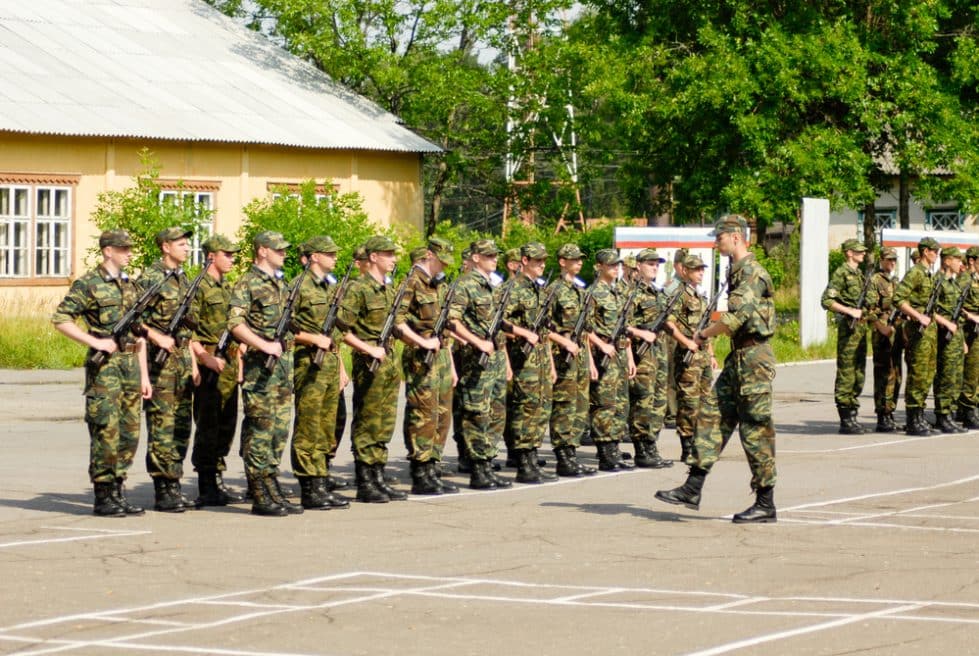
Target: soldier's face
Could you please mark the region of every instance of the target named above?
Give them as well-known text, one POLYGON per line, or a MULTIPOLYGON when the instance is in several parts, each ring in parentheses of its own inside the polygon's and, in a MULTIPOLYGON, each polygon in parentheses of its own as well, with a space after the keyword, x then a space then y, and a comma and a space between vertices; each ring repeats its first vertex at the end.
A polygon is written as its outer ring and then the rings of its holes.
POLYGON ((273 269, 281 269, 284 263, 286 255, 286 249, 278 249, 266 248, 266 259, 273 269))
POLYGON ((659 268, 659 262, 655 260, 651 261, 646 261, 638 263, 638 269, 641 275, 645 280, 652 281, 657 277, 659 268))
POLYGON ((487 275, 496 270, 497 267, 498 255, 491 255, 473 254, 472 259, 474 267, 479 271, 485 275, 487 275))
POLYGON ((185 237, 169 242, 164 242, 161 248, 163 254, 177 263, 181 264, 187 260, 190 250, 189 240, 185 237))
POLYGON ((922 253, 922 257, 927 263, 929 267, 934 264, 937 259, 938 255, 938 251, 934 249, 924 248, 922 253))
POLYGON ((685 269, 687 278, 693 285, 698 286, 702 283, 704 275, 704 268, 692 268, 690 269, 685 269))
POLYGON ((391 251, 378 251, 369 254, 370 261, 376 265, 380 270, 382 272, 386 274, 392 272, 396 265, 396 259, 395 252, 391 251))
POLYGON ((324 273, 328 273, 333 271, 335 267, 337 259, 337 253, 313 253, 314 260, 324 273))
POLYGON ((740 233, 730 232, 716 234, 715 240, 715 244, 721 255, 728 256, 732 255, 735 249, 736 237, 734 236, 740 233))
POLYGON ((127 247, 120 247, 108 246, 103 249, 105 259, 108 264, 119 270, 126 268, 129 264, 132 257, 132 249, 127 247))
POLYGON ((567 259, 561 258, 559 261, 562 270, 572 275, 576 275, 580 272, 583 263, 581 259, 567 259))
POLYGON ((231 271, 234 265, 234 260, 235 254, 224 251, 217 251, 211 255, 211 260, 218 272, 223 275, 231 271))
POLYGON ((546 260, 540 259, 535 259, 523 258, 523 272, 531 278, 536 278, 542 275, 546 264, 546 260))
POLYGON ((890 273, 894 271, 896 267, 897 263, 897 259, 885 259, 881 261, 881 269, 886 273, 890 273))

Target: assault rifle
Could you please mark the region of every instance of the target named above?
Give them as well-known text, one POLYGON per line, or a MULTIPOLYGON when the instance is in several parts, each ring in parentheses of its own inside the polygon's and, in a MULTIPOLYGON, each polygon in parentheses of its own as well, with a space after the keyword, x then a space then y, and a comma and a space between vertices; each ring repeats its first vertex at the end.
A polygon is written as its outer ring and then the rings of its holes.
MULTIPOLYGON (((386 353, 390 353, 390 346, 389 342, 395 327, 395 319, 407 289, 407 285, 414 272, 415 266, 408 273, 398 289, 393 303, 387 314, 381 331, 378 340, 379 345, 383 347, 386 353)), ((381 360, 372 359, 368 365, 369 372, 375 372, 380 364, 381 360)))
MULTIPOLYGON (((543 302, 540 306, 531 326, 529 328, 530 332, 538 333, 549 316, 550 308, 556 296, 558 285, 554 284, 545 297, 543 302)), ((530 354, 535 347, 525 340, 521 346, 522 352, 526 355, 530 354)), ((545 282, 545 289, 553 277, 553 270, 545 282)))
MULTIPOLYGON (((272 341, 281 343, 284 347, 283 340, 290 327, 291 319, 294 306, 297 300, 302 282, 307 274, 312 262, 312 258, 308 258, 302 271, 296 278, 291 289, 285 305, 277 323, 273 334, 272 341)), ((268 355, 265 362, 265 367, 268 371, 272 371, 275 367, 278 357, 273 355, 268 355)))
MULTIPOLYGON (((724 292, 727 286, 727 281, 725 281, 714 295, 704 313, 696 326, 693 334, 696 335, 707 327, 713 313, 715 311, 720 297, 724 292)), ((684 354, 683 361, 685 364, 689 364, 693 357, 695 351, 688 351, 684 354)))
MULTIPOLYGON (((231 342, 231 330, 225 329, 220 335, 216 344, 213 356, 223 360, 227 360, 227 352, 231 342)), ((208 367, 203 367, 202 380, 202 384, 208 384, 214 380, 219 374, 208 367)))
MULTIPOLYGON (((174 313, 164 332, 165 335, 172 336, 180 327, 189 310, 203 279, 207 272, 208 264, 206 261, 200 271, 193 281, 181 300, 180 304, 174 313)), ((164 365, 171 353, 164 349, 159 349, 154 358, 155 365, 164 365)))
MULTIPOLYGON (((521 273, 522 267, 518 267, 504 285, 499 298, 499 304, 491 322, 490 327, 487 333, 486 339, 495 345, 496 339, 502 326, 506 309, 512 290, 514 283, 521 273)), ((482 352, 479 358, 479 366, 485 367, 489 359, 489 354, 482 352)))
MULTIPOLYGON (((437 318, 433 328, 433 337, 441 341, 443 335, 448 323, 448 317, 450 308, 450 304, 453 299, 462 275, 458 275, 447 291, 439 316, 437 318)), ((434 359, 436 350, 430 350, 425 353, 424 361, 426 365, 431 365, 434 359)))
MULTIPOLYGON (((971 294, 972 287, 970 279, 969 287, 961 290, 952 314, 950 320, 953 324, 957 324, 962 313, 964 303, 971 294)), ((943 334, 945 341, 950 341, 953 335, 950 331, 946 330, 943 334)))
MULTIPOLYGON (((592 285, 585 297, 582 307, 569 338, 573 342, 579 345, 584 331, 590 309, 594 301, 593 293, 595 287, 592 285)), ((565 360, 569 364, 577 357, 569 351, 566 353, 565 360)))
MULTIPOLYGON (((627 322, 631 312, 639 287, 638 285, 633 285, 632 289, 626 301, 610 336, 609 340, 613 345, 617 344, 625 332, 627 322)), ((611 356, 604 352, 598 366, 605 371, 611 360, 611 356)))
MULTIPOLYGON (((132 325, 142 314, 159 293, 165 283, 176 273, 172 269, 165 273, 163 278, 145 291, 136 301, 132 307, 119 319, 113 327, 109 336, 122 348, 121 340, 131 329, 132 325)), ((103 351, 97 351, 91 358, 92 364, 101 365, 109 354, 103 351)))
MULTIPOLYGON (((660 332, 666 321, 683 292, 682 286, 668 301, 664 308, 647 329, 651 332, 656 333, 660 332)), ((651 346, 650 342, 643 340, 639 342, 634 351, 636 358, 640 358, 648 351, 651 346)))
MULTIPOLYGON (((352 271, 355 267, 355 262, 351 262, 344 276, 338 284, 337 289, 321 328, 321 334, 325 335, 329 337, 334 329, 340 305, 346 293, 352 271)), ((317 368, 321 367, 326 353, 325 349, 317 348, 311 360, 313 366, 317 368)))
MULTIPOLYGON (((864 281, 861 292, 854 308, 862 311, 866 303, 866 299, 872 280, 874 273, 873 258, 868 255, 866 265, 864 281)), ((849 322, 849 328, 854 329, 859 321, 857 318, 850 317, 849 322)))

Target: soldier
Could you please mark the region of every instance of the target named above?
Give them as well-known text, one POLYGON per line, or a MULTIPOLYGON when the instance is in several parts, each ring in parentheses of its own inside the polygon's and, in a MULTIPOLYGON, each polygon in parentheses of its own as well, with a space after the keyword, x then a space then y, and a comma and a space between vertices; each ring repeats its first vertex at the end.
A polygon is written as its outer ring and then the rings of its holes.
POLYGON ((193 397, 193 382, 198 376, 196 360, 191 357, 190 344, 192 332, 185 321, 171 334, 167 334, 168 325, 190 288, 190 282, 181 267, 190 254, 189 238, 193 233, 178 226, 159 231, 155 239, 163 255, 142 273, 137 283, 144 291, 165 277, 168 271, 175 270, 178 274, 169 278, 143 317, 149 343, 147 355, 150 379, 154 390, 153 396, 144 402, 148 439, 146 466, 154 482, 156 510, 177 513, 200 507, 181 493, 180 480, 191 434, 193 397), (162 350, 170 354, 161 365, 156 355, 162 350))
POLYGON ((504 431, 506 411, 505 397, 507 380, 511 376, 502 334, 491 335, 492 323, 499 302, 491 283, 491 275, 496 269, 499 250, 491 239, 479 239, 470 245, 471 270, 461 277, 450 306, 451 329, 467 342, 458 348, 458 393, 460 401, 462 435, 471 465, 470 488, 480 490, 511 487, 512 482, 493 473, 491 462, 497 453, 497 445, 504 431), (479 363, 482 353, 487 355, 485 366, 479 363))
POLYGON ((846 435, 859 435, 866 432, 856 419, 859 408, 859 396, 862 392, 865 376, 867 348, 868 321, 874 321, 872 310, 877 304, 877 293, 873 285, 868 288, 863 307, 858 307, 863 292, 865 275, 858 269, 866 255, 866 246, 855 239, 847 239, 841 247, 846 260, 833 274, 822 296, 821 303, 823 308, 837 314, 837 365, 834 394, 840 421, 840 433, 846 435))
POLYGON ((878 271, 874 274, 872 282, 878 301, 874 310, 877 318, 871 337, 873 355, 875 408, 877 419, 876 432, 892 432, 898 429, 893 416, 897 404, 902 376, 902 365, 903 345, 897 311, 893 304, 893 297, 898 281, 894 273, 897 263, 897 251, 893 248, 884 248, 881 252, 881 258, 878 271))
MULTIPOLYGON (((452 399, 452 436, 457 448, 458 460, 457 458, 457 473, 472 474, 470 458, 466 450, 465 441, 462 430, 462 393, 455 392, 452 399)), ((457 373, 461 370, 460 351, 462 346, 465 342, 457 334, 451 345, 451 353, 454 368, 457 373)), ((462 251, 459 276, 471 271, 472 267, 471 252, 469 246, 462 251)))
POLYGON ((963 382, 958 401, 957 419, 968 429, 979 429, 979 355, 979 346, 976 342, 977 328, 979 321, 979 247, 973 246, 966 251, 967 265, 963 275, 969 283, 965 292, 966 296, 963 303, 963 313, 967 319, 963 336, 966 346, 966 352, 963 370, 963 382))
POLYGON ((509 360, 513 374, 507 408, 507 425, 512 436, 518 472, 516 478, 518 482, 536 484, 557 480, 557 476, 541 470, 538 455, 538 451, 547 432, 551 410, 551 393, 555 372, 545 326, 535 330, 534 322, 545 300, 540 281, 548 258, 546 247, 537 241, 521 246, 521 268, 514 283, 505 313, 508 335, 513 336, 506 343, 509 360))
POLYGON ((960 311, 958 316, 954 316, 958 302, 970 285, 969 279, 960 277, 962 266, 962 252, 955 246, 941 250, 942 268, 937 281, 941 286, 936 305, 935 321, 939 323, 936 356, 936 372, 934 380, 934 393, 936 417, 936 426, 942 433, 963 433, 967 430, 954 421, 952 416, 961 391, 964 359, 964 346, 963 331, 965 318, 960 311))
MULTIPOLYGON (((667 354, 667 410, 663 425, 668 428, 676 428, 677 399, 676 397, 674 353, 676 349, 676 344, 669 332, 665 331, 660 335, 661 346, 667 354)), ((673 265, 673 274, 663 290, 667 298, 672 298, 682 287, 682 262, 690 252, 688 248, 679 248, 674 252, 673 265)))
POLYGON ((406 400, 403 431, 412 475, 412 494, 438 495, 459 492, 452 482, 442 480, 439 466, 451 419, 453 389, 458 381, 450 351, 434 333, 435 325, 446 299, 447 287, 444 283, 444 268, 453 263, 453 248, 451 243, 438 237, 431 237, 426 247, 419 248, 412 256, 415 273, 410 279, 396 319, 401 338, 406 344, 402 356, 406 400))
POLYGON ((132 242, 128 233, 120 229, 102 232, 99 238, 102 262, 97 268, 76 279, 52 316, 53 325, 59 332, 88 348, 85 364, 85 416, 90 438, 89 476, 94 488, 94 515, 116 517, 144 514, 143 509, 130 503, 125 495, 124 484, 138 445, 141 399, 149 399, 153 391, 148 375, 143 328, 135 321, 130 332, 115 340, 112 335, 113 328, 137 299, 137 288, 125 272, 132 255, 132 242), (107 354, 100 362, 92 357, 98 353, 107 354), (81 318, 87 327, 87 331, 74 322, 81 318))
POLYGON ((241 349, 226 333, 231 287, 225 278, 234 266, 234 259, 240 248, 223 235, 214 234, 201 245, 206 258, 207 273, 198 288, 191 311, 195 328, 191 349, 202 374, 194 391, 193 404, 193 417, 196 426, 191 461, 198 474, 199 496, 196 503, 203 506, 223 506, 244 501, 244 496, 231 490, 224 484, 222 474, 226 469, 226 462, 237 428, 239 400, 239 381, 241 349), (224 353, 217 353, 218 343, 223 340, 226 345, 224 353))
POLYGON ((658 341, 658 335, 652 331, 653 325, 665 308, 666 302, 665 294, 654 285, 661 263, 665 262, 655 249, 646 248, 637 254, 637 284, 641 286, 634 302, 633 317, 635 326, 628 328, 632 338, 633 356, 636 366, 636 376, 629 383, 629 431, 636 452, 635 465, 641 468, 663 468, 673 466, 673 461, 662 458, 658 451, 657 441, 662 427, 667 404, 666 395, 667 362, 665 353, 658 341), (640 356, 637 349, 644 341, 649 349, 640 356))
POLYGON ((708 301, 700 295, 697 288, 702 282, 706 265, 699 255, 688 254, 681 263, 680 278, 681 282, 680 296, 667 320, 667 327, 676 344, 674 355, 674 383, 677 400, 676 429, 681 445, 681 461, 688 465, 696 460, 694 453, 694 439, 697 419, 703 399, 709 395, 714 371, 717 366, 711 343, 707 343, 707 349, 702 351, 693 339, 694 332, 707 309, 708 301))
POLYGON ((775 328, 774 288, 770 276, 748 249, 746 220, 738 215, 728 215, 716 222, 714 231, 718 252, 732 259, 728 282, 728 311, 720 319, 694 335, 694 340, 703 345, 710 339, 721 334, 731 335, 731 351, 709 395, 704 399, 698 419, 693 460, 687 480, 679 489, 657 491, 655 497, 663 501, 698 510, 705 478, 720 456, 736 426, 752 473, 751 486, 756 494, 756 501, 750 508, 733 516, 734 523, 758 523, 775 522, 777 518, 774 497, 776 479, 774 422, 772 416, 772 384, 775 374, 775 359, 769 340, 775 328))
MULTIPOLYGON (((518 277, 522 265, 521 258, 521 249, 518 247, 509 249, 503 254, 503 262, 506 273, 505 281, 518 277)), ((504 430, 504 440, 507 455, 505 465, 511 468, 517 468, 519 459, 515 446, 515 438, 511 431, 511 423, 508 417, 504 430)), ((507 384, 507 398, 506 403, 507 407, 511 408, 511 399, 512 380, 507 384)), ((494 287, 504 280, 503 278, 492 279, 491 273, 491 283, 494 287)))
POLYGON ((590 388, 590 421, 592 437, 598 452, 600 471, 614 471, 633 468, 632 464, 625 462, 619 450, 619 440, 627 431, 627 415, 621 414, 619 406, 622 386, 635 377, 636 369, 627 337, 620 338, 618 342, 613 341, 613 333, 620 314, 627 311, 623 294, 616 290, 616 280, 621 259, 615 249, 603 249, 596 253, 596 279, 593 292, 594 306, 592 317, 593 330, 589 335, 590 343, 593 348, 592 357, 596 360, 598 372, 597 380, 592 380, 590 388), (605 356, 609 363, 603 367, 600 363, 605 356))
POLYGON ((551 442, 557 461, 558 476, 577 477, 596 474, 596 470, 579 462, 575 453, 588 426, 589 405, 588 400, 590 373, 593 369, 588 349, 572 339, 574 329, 584 308, 585 284, 577 275, 581 271, 583 254, 575 243, 562 245, 557 254, 561 277, 551 284, 558 287, 550 313, 552 327, 547 336, 550 342, 556 377, 552 387, 552 405, 549 422, 551 442))
POLYGON ((252 268, 235 284, 229 306, 228 327, 237 341, 248 347, 243 360, 243 385, 244 420, 241 433, 242 449, 246 475, 253 502, 251 513, 261 516, 280 516, 303 513, 303 507, 287 499, 278 481, 278 465, 288 437, 293 403, 293 362, 292 335, 287 333, 282 340, 275 340, 276 325, 286 308, 288 290, 281 271, 289 244, 279 232, 263 231, 254 236, 254 260, 252 268), (265 367, 268 356, 272 356, 272 368, 265 367))
POLYGON ((293 312, 291 329, 295 336, 294 367, 293 377, 295 406, 291 452, 291 466, 301 488, 301 505, 306 509, 326 510, 349 507, 349 500, 328 489, 329 455, 334 451, 336 412, 341 391, 349 381, 333 334, 323 334, 323 325, 337 294, 337 282, 332 273, 336 264, 338 248, 330 236, 320 235, 308 239, 300 248, 304 260, 309 260, 308 274, 302 279, 293 312), (315 360, 322 350, 322 362, 318 365, 315 360))
POLYGON ((938 256, 940 246, 934 238, 926 237, 920 241, 917 247, 919 259, 899 283, 894 294, 893 303, 909 320, 904 323, 904 342, 906 346, 907 379, 905 387, 905 402, 907 414, 906 434, 924 436, 932 433, 924 418, 924 411, 927 394, 935 375, 935 360, 937 353, 937 333, 932 316, 926 313, 927 307, 936 281, 930 272, 938 256))
POLYGON ((389 237, 373 236, 364 244, 368 259, 365 273, 352 283, 340 306, 337 325, 344 334, 343 341, 353 349, 353 416, 351 430, 357 481, 357 501, 376 503, 407 499, 407 493, 390 486, 384 475, 388 457, 388 444, 392 438, 397 414, 398 393, 400 388, 398 358, 378 341, 386 319, 394 305, 397 290, 390 278, 396 264, 396 245, 389 237))

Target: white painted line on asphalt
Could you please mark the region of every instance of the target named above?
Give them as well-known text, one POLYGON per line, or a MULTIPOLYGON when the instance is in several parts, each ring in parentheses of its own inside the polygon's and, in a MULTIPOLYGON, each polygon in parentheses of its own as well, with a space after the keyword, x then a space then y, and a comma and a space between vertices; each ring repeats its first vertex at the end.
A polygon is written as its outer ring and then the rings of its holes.
MULTIPOLYGON (((904 525, 900 524, 881 522, 854 522, 842 525, 843 526, 853 527, 851 526, 870 528, 885 528, 932 532, 961 533, 972 534, 979 533, 979 529, 975 529, 956 527, 947 527, 904 525)), ((779 517, 779 522, 786 523, 802 524, 827 527, 837 527, 841 525, 833 522, 813 520, 807 520, 779 517)))
POLYGON ((958 479, 929 486, 924 486, 900 489, 854 496, 816 502, 801 504, 778 510, 780 513, 791 512, 806 509, 822 507, 869 499, 900 495, 914 492, 934 490, 963 484, 979 480, 979 475, 958 479))
POLYGON ((74 531, 89 531, 97 534, 91 535, 85 535, 57 538, 31 539, 0 543, 0 548, 6 548, 22 546, 39 545, 70 542, 103 539, 151 534, 153 531, 143 530, 140 531, 130 530, 89 529, 74 527, 42 527, 40 529, 74 531))
POLYGON ((973 498, 957 501, 923 505, 901 510, 866 514, 854 517, 833 520, 828 523, 835 524, 842 524, 892 516, 901 515, 911 512, 915 512, 937 508, 941 508, 978 501, 979 497, 971 497, 973 498))
POLYGON ((637 474, 652 470, 636 468, 614 472, 599 472, 591 476, 575 477, 563 477, 556 481, 538 484, 525 484, 517 483, 513 478, 504 476, 515 483, 512 487, 500 489, 486 490, 477 490, 467 489, 464 485, 460 487, 460 493, 437 495, 409 495, 406 500, 416 502, 446 502, 465 497, 478 497, 534 490, 544 490, 562 485, 579 484, 624 475, 637 474))
POLYGON ((819 454, 836 453, 882 447, 898 444, 907 444, 919 441, 927 441, 948 438, 960 439, 964 437, 979 437, 979 431, 972 431, 967 434, 943 434, 931 436, 910 437, 893 440, 826 449, 779 449, 778 454, 819 454))

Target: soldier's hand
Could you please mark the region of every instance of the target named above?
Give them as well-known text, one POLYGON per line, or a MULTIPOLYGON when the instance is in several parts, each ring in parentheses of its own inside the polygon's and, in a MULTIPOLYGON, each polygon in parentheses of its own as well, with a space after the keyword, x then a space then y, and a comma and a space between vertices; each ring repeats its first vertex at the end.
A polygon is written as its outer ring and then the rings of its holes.
POLYGON ((226 361, 223 359, 205 352, 201 359, 202 363, 208 368, 217 373, 221 373, 224 369, 226 365, 226 361))
POLYGON ((598 370, 593 358, 589 360, 589 377, 591 381, 598 381, 599 376, 598 370))
POLYGON ((321 350, 328 351, 332 348, 333 344, 333 340, 329 337, 323 334, 319 334, 314 341, 316 346, 321 350))
POLYGON ((93 341, 92 346, 95 350, 104 352, 111 355, 119 350, 117 344, 113 338, 98 338, 93 341))
POLYGON ((494 345, 491 341, 483 339, 478 339, 474 344, 478 350, 482 351, 488 355, 492 355, 495 350, 494 345))
POLYGON ((437 352, 440 348, 440 340, 434 336, 429 338, 423 339, 421 341, 421 346, 428 350, 437 352))
POLYGON ((894 326, 886 325, 879 329, 879 332, 886 337, 890 338, 895 334, 896 330, 894 326))
POLYGON ((382 346, 373 346, 368 348, 367 354, 376 360, 382 362, 386 359, 387 353, 386 349, 382 346))
POLYGON ((616 350, 615 345, 604 342, 600 342, 600 350, 605 354, 612 358, 616 357, 616 350))
POLYGON ((853 318, 858 320, 862 318, 863 314, 863 310, 856 308, 848 308, 849 310, 848 314, 853 318))
POLYGON ((539 343, 540 339, 539 335, 537 333, 528 331, 528 335, 524 337, 527 342, 534 346, 535 346, 539 343))
POLYGON ((634 363, 630 362, 627 367, 627 377, 630 381, 635 378, 637 374, 637 368, 634 363))
POLYGON ((570 342, 566 349, 572 356, 577 356, 581 350, 579 345, 574 342, 570 342))
POLYGON ((152 386, 147 376, 141 380, 141 399, 147 400, 151 398, 153 391, 152 386))
POLYGON ((161 335, 155 336, 154 343, 161 349, 171 353, 174 351, 176 343, 174 338, 169 335, 159 334, 161 335))
POLYGON ((930 316, 922 314, 918 320, 921 326, 926 328, 932 323, 932 319, 930 316))
POLYGON ((339 379, 339 389, 342 391, 349 384, 350 380, 349 376, 346 371, 345 368, 341 368, 339 379))
POLYGON ((263 345, 263 351, 266 355, 270 355, 276 358, 280 358, 283 353, 283 348, 281 343, 277 341, 266 341, 263 345))

